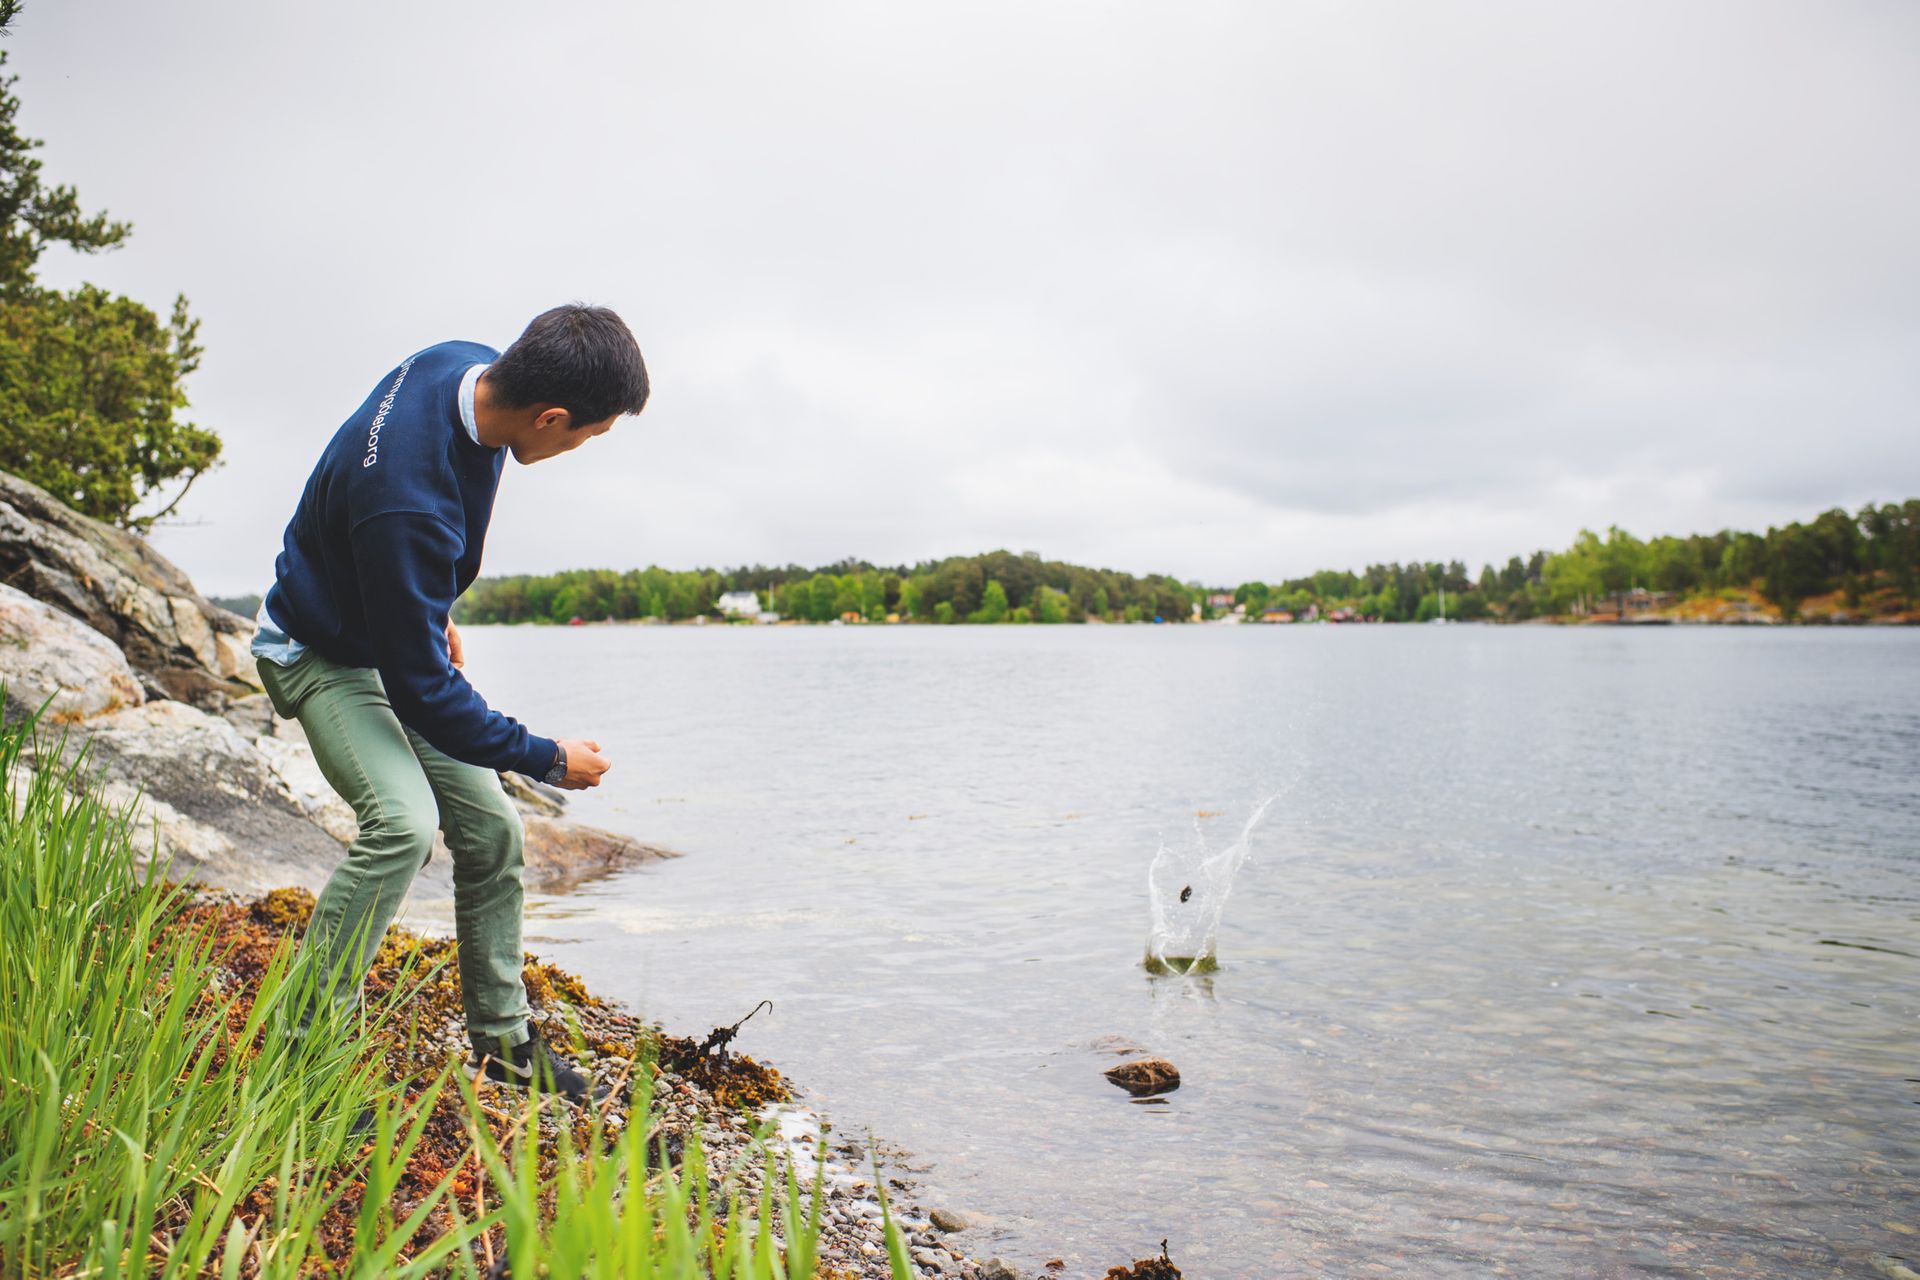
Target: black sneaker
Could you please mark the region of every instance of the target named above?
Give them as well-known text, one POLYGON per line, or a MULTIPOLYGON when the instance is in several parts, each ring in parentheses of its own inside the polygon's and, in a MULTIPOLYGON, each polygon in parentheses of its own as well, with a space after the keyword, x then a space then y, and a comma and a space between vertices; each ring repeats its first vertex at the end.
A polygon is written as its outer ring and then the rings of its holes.
POLYGON ((483 1077, 491 1082, 523 1088, 537 1087, 543 1093, 559 1095, 574 1103, 599 1102, 608 1091, 554 1052, 536 1031, 527 1041, 506 1050, 483 1050, 476 1045, 466 1065, 469 1077, 476 1081, 483 1077))

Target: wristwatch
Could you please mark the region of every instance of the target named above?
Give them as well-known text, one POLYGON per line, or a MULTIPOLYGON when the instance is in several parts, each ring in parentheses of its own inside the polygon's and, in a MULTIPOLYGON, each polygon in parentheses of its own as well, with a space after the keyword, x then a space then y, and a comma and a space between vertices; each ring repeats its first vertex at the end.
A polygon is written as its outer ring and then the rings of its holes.
POLYGON ((557 746, 553 764, 544 776, 543 782, 550 785, 557 785, 563 781, 567 775, 568 768, 566 751, 564 746, 557 746))

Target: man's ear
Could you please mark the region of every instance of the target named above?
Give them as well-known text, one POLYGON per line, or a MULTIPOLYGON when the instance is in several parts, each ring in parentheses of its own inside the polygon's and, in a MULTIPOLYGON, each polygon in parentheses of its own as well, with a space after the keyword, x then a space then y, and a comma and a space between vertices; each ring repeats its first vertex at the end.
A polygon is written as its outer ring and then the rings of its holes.
POLYGON ((570 423, 570 413, 567 409, 556 406, 550 406, 538 412, 534 424, 537 429, 565 429, 570 423))

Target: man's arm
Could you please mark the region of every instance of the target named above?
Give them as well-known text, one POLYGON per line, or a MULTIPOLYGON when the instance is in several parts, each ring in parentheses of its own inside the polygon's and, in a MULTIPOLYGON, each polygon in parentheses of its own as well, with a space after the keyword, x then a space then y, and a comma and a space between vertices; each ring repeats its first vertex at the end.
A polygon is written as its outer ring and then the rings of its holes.
MULTIPOLYGON (((397 717, 436 748, 459 761, 541 779, 554 762, 558 743, 533 734, 512 718, 493 710, 450 662, 447 633, 455 589, 454 564, 460 552, 459 536, 440 518, 423 513, 401 512, 370 517, 353 530, 352 543, 376 664, 397 717)), ((569 782, 576 769, 573 750, 569 751, 569 782)), ((603 758, 593 780, 606 766, 603 758)))

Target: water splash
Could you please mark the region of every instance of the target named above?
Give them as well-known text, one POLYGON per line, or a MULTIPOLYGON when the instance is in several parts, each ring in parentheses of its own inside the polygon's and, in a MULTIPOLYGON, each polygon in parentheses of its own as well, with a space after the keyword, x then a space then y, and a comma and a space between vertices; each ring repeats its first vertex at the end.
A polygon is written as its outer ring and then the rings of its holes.
POLYGON ((1216 933, 1236 875, 1248 857, 1253 834, 1278 795, 1268 796, 1255 806, 1235 841, 1218 851, 1210 850, 1200 814, 1196 813, 1188 840, 1178 849, 1163 840, 1149 868, 1150 928, 1144 964, 1151 973, 1162 974, 1210 973, 1217 969, 1216 933))

